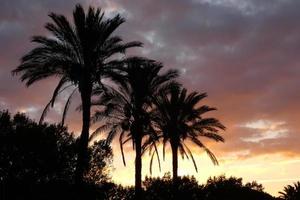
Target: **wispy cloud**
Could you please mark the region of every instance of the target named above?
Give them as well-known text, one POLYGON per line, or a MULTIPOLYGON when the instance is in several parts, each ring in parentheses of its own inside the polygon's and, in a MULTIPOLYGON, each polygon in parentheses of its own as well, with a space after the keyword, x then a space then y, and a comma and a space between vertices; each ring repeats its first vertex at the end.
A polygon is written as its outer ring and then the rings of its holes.
POLYGON ((248 122, 243 125, 240 125, 240 127, 249 128, 247 129, 252 129, 256 132, 246 137, 241 137, 241 141, 242 140, 246 142, 253 142, 257 143, 263 141, 263 140, 274 139, 278 139, 286 137, 288 137, 289 130, 285 128, 282 127, 287 124, 285 123, 287 122, 276 122, 265 120, 256 120, 258 121, 248 122))

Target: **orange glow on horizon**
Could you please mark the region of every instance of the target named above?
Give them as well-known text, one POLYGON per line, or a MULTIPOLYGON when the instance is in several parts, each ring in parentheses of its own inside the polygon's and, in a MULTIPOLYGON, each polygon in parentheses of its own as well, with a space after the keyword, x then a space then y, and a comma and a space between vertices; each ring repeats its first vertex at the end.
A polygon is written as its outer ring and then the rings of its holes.
MULTIPOLYGON (((199 183, 204 184, 209 177, 222 175, 226 175, 226 177, 234 176, 243 178, 243 183, 256 181, 264 186, 265 191, 276 197, 279 196, 278 192, 283 190, 283 187, 299 180, 300 178, 300 157, 292 158, 284 154, 260 155, 244 159, 233 158, 232 160, 221 157, 223 156, 218 156, 219 166, 214 166, 207 155, 204 153, 198 153, 194 152, 194 156, 198 167, 198 174, 195 170, 191 160, 179 159, 179 165, 178 174, 181 176, 186 175, 195 176, 199 183)), ((134 153, 131 151, 126 153, 127 167, 123 166, 123 165, 119 151, 114 145, 114 170, 112 173, 112 180, 117 183, 129 186, 134 184, 134 153)), ((166 173, 172 171, 171 160, 171 155, 168 151, 166 154, 166 160, 161 162, 162 170, 160 173, 156 159, 153 163, 153 174, 150 176, 149 167, 150 159, 147 155, 143 157, 143 179, 146 176, 161 177, 166 173)))

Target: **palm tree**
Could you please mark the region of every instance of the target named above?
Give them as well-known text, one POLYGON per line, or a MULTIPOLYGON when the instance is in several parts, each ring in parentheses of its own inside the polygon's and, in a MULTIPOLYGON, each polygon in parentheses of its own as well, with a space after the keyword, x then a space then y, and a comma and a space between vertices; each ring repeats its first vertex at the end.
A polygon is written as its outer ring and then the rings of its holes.
POLYGON ((285 186, 283 192, 278 192, 282 195, 279 197, 285 200, 296 200, 300 199, 300 183, 299 181, 295 183, 293 184, 295 185, 291 185, 285 186))
MULTIPOLYGON (((224 142, 223 137, 218 134, 218 130, 225 130, 225 128, 216 118, 203 118, 202 115, 216 109, 205 105, 201 106, 199 105, 201 100, 207 96, 205 92, 201 94, 194 92, 187 94, 187 90, 180 87, 175 87, 168 93, 160 93, 155 99, 155 104, 156 108, 152 111, 151 118, 154 123, 154 129, 158 132, 159 136, 162 140, 163 148, 163 157, 165 157, 165 148, 168 141, 171 147, 172 153, 173 175, 175 181, 178 177, 178 150, 182 157, 191 158, 197 172, 197 166, 191 151, 189 147, 185 143, 185 141, 189 140, 197 146, 205 150, 214 164, 219 164, 214 154, 200 141, 199 137, 205 137, 213 140, 217 142, 224 142)), ((152 139, 144 143, 144 149, 151 147, 155 143, 152 139)))
POLYGON ((51 100, 47 105, 41 117, 41 122, 50 106, 53 106, 58 95, 67 88, 73 87, 74 89, 67 101, 63 117, 64 118, 71 99, 75 91, 79 91, 81 97, 82 109, 82 131, 79 140, 78 159, 75 177, 75 181, 79 183, 83 181, 84 170, 87 163, 87 148, 89 135, 91 98, 93 87, 102 88, 101 78, 106 76, 114 64, 116 55, 125 53, 128 48, 141 46, 141 42, 135 42, 123 43, 121 37, 114 35, 114 31, 125 21, 120 15, 110 18, 106 18, 100 8, 95 9, 90 6, 86 14, 81 5, 77 5, 73 13, 74 26, 70 23, 65 16, 52 13, 48 16, 54 21, 46 24, 45 28, 54 35, 50 37, 40 36, 34 36, 32 42, 39 44, 21 59, 21 63, 13 72, 13 74, 21 74, 21 80, 26 81, 26 85, 29 86, 34 83, 49 77, 58 77, 60 80, 53 93, 51 100))
POLYGON ((126 165, 123 150, 123 145, 129 141, 131 141, 136 154, 135 163, 135 189, 136 199, 141 199, 141 189, 142 151, 142 140, 145 138, 155 138, 155 131, 151 130, 149 114, 149 110, 151 109, 153 97, 177 85, 177 83, 173 81, 178 75, 177 71, 173 70, 169 70, 163 74, 159 74, 163 64, 154 61, 135 57, 127 60, 127 64, 120 68, 116 68, 115 75, 111 75, 115 81, 117 88, 107 88, 107 90, 95 104, 98 106, 99 110, 95 112, 93 119, 95 121, 106 119, 107 121, 104 125, 99 127, 91 136, 95 136, 100 132, 106 130, 111 130, 108 134, 107 140, 110 141, 119 133, 119 141, 124 165, 126 165))

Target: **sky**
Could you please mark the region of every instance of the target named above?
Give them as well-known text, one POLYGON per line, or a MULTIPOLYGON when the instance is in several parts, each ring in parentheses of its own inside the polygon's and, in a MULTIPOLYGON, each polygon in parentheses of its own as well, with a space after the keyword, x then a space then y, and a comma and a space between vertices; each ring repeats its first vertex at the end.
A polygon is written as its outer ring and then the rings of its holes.
MULTIPOLYGON (((42 26, 49 21, 48 15, 50 11, 70 17, 76 3, 80 3, 86 7, 90 5, 103 8, 108 18, 119 13, 127 20, 117 32, 125 41, 138 40, 144 43, 144 47, 130 51, 129 54, 145 56, 162 62, 166 69, 175 68, 181 72, 180 80, 190 91, 207 92, 209 97, 202 102, 219 109, 210 115, 217 118, 228 128, 222 134, 227 142, 220 144, 204 140, 219 159, 219 166, 214 166, 204 152, 192 146, 200 172, 195 172, 191 161, 179 160, 179 175, 193 175, 203 184, 208 177, 221 175, 243 177, 244 181, 257 181, 265 186, 266 191, 276 196, 283 187, 300 179, 300 112, 300 1, 296 0, 145 0, 80 0, 76 1, 46 0, 1 0, 0 15, 0 109, 8 109, 12 112, 24 112, 34 119, 39 119, 43 108, 50 98, 57 80, 49 79, 27 88, 15 77, 11 77, 11 72, 19 63, 19 59, 34 46, 29 42, 32 35, 49 35, 42 26)), ((130 146, 126 147, 127 168, 122 165, 120 151, 116 142, 114 144, 114 170, 111 177, 119 184, 134 184, 134 156, 130 146)), ((75 100, 67 121, 70 130, 76 133, 80 131, 80 114, 73 110, 79 101, 75 100)), ((59 122, 63 103, 66 96, 62 95, 61 99, 47 117, 47 122, 59 122)), ((171 170, 170 153, 168 153, 166 161, 162 163, 162 172, 155 165, 153 176, 160 176, 171 170)), ((149 159, 146 155, 143 159, 143 176, 149 175, 149 159)))

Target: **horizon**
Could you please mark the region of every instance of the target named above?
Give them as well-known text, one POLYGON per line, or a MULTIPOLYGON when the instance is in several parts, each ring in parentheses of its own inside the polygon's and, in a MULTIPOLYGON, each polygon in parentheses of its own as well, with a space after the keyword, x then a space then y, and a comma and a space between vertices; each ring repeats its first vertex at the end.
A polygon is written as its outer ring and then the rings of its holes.
MULTIPOLYGON (((19 59, 34 46, 30 42, 32 35, 47 35, 43 25, 50 20, 47 14, 53 12, 70 16, 76 3, 81 3, 86 9, 89 5, 103 8, 108 17, 119 13, 127 19, 117 32, 124 37, 124 41, 138 40, 144 43, 144 47, 128 51, 128 55, 144 56, 162 62, 166 69, 176 68, 182 73, 179 79, 190 91, 207 92, 208 96, 201 103, 218 109, 207 116, 217 117, 226 127, 226 131, 219 132, 225 139, 225 143, 215 143, 204 139, 204 143, 215 153, 220 165, 215 167, 205 153, 192 145, 199 172, 195 172, 192 161, 179 159, 179 175, 194 175, 200 183, 205 183, 208 177, 223 175, 229 176, 242 177, 244 183, 256 181, 265 187, 265 191, 274 196, 279 196, 278 192, 283 190, 284 186, 291 184, 300 179, 300 122, 300 93, 298 88, 300 84, 300 11, 300 2, 296 0, 268 0, 262 1, 248 0, 208 0, 172 1, 172 4, 167 1, 132 1, 86 0, 62 2, 58 0, 32 1, 28 3, 21 0, 14 1, 4 0, 0 9, 0 109, 9 109, 11 113, 24 112, 32 118, 38 120, 58 81, 54 78, 45 80, 28 88, 15 77, 11 77, 11 72, 19 63, 19 59)), ((126 185, 134 185, 134 155, 131 146, 126 146, 125 157, 129 164, 124 168, 119 147, 115 141, 113 145, 114 155, 112 178, 114 182, 126 185)), ((73 102, 65 124, 76 134, 80 133, 81 119, 80 114, 74 110, 79 103, 78 95, 73 102)), ((59 122, 66 96, 62 96, 49 113, 45 121, 50 123, 59 122)), ((167 160, 162 163, 162 172, 159 172, 154 160, 153 177, 160 176, 172 171, 171 152, 167 151, 167 160)), ((149 157, 143 156, 143 177, 149 174, 149 157)))

